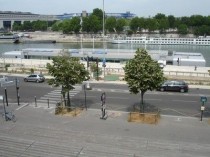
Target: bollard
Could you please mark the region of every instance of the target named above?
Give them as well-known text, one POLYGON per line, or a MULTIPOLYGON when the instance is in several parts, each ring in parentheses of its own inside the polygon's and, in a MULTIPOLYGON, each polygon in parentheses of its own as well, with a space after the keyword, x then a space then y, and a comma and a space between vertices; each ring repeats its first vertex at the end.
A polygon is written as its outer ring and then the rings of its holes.
POLYGON ((35 97, 35 107, 37 107, 37 103, 36 96, 35 97))
POLYGON ((48 109, 49 107, 49 98, 47 99, 48 103, 48 109))

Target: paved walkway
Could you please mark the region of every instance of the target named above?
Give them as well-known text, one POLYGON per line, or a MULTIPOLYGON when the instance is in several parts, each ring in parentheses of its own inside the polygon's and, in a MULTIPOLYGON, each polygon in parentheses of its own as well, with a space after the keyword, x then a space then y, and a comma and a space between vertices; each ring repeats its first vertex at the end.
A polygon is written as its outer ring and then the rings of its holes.
POLYGON ((209 133, 210 129, 209 120, 204 118, 201 123, 200 119, 194 118, 177 117, 169 116, 162 116, 160 122, 156 125, 133 123, 127 122, 128 113, 124 112, 120 112, 108 111, 108 116, 107 120, 101 120, 100 117, 101 111, 99 110, 88 109, 76 117, 62 116, 56 116, 52 113, 52 109, 46 110, 35 108, 30 105, 23 107, 23 103, 20 108, 15 111, 17 119, 17 123, 7 122, 0 118, 0 156, 7 157, 27 157, 31 156, 42 157, 71 157, 69 156, 78 157, 135 157, 166 157, 170 156, 179 157, 196 157, 200 156, 205 157, 209 157, 210 151, 210 138, 209 133))

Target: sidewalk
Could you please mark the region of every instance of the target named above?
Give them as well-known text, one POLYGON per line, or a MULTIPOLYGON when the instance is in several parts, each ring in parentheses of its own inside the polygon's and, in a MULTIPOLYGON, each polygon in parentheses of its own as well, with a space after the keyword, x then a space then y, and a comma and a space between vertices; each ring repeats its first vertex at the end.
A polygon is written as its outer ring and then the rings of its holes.
POLYGON ((101 111, 97 110, 89 109, 76 117, 60 116, 56 116, 49 111, 37 108, 33 108, 28 106, 16 111, 17 123, 7 122, 0 119, 0 156, 19 156, 23 157, 34 156, 52 157, 63 156, 67 157, 72 156, 85 157, 83 156, 96 157, 157 157, 169 156, 174 157, 195 157, 200 156, 205 157, 209 157, 210 151, 210 135, 209 137, 210 126, 207 119, 205 119, 201 122, 196 118, 191 118, 167 116, 162 116, 160 121, 157 125, 153 125, 127 122, 128 113, 124 112, 120 112, 108 111, 108 116, 107 120, 101 120, 100 117, 101 111))

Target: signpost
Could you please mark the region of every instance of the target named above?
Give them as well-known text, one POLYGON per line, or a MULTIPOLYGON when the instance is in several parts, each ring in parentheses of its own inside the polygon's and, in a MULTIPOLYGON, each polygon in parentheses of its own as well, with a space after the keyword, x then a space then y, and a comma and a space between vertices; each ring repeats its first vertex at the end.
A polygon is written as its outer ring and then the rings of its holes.
POLYGON ((0 83, 1 87, 4 87, 5 89, 5 97, 7 106, 8 106, 7 91, 6 87, 15 86, 16 86, 17 99, 18 107, 20 105, 19 100, 20 96, 19 95, 19 81, 16 77, 16 79, 12 81, 9 81, 7 77, 3 76, 3 78, 0 78, 0 83))
POLYGON ((204 105, 207 101, 207 97, 205 96, 201 96, 200 99, 201 103, 202 101, 201 110, 201 117, 200 121, 202 121, 203 113, 205 109, 205 106, 204 105))
POLYGON ((102 67, 104 67, 104 81, 105 79, 105 71, 106 63, 106 59, 104 58, 103 60, 102 67))

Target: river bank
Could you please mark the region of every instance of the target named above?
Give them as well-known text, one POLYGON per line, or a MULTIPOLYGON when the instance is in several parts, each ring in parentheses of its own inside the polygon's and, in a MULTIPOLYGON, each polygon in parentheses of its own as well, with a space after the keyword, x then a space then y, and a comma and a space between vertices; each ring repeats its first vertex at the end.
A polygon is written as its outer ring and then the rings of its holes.
MULTIPOLYGON (((187 81, 189 84, 210 85, 210 67, 197 67, 197 69, 196 69, 192 66, 182 66, 170 65, 166 65, 163 69, 164 74, 166 78, 170 79, 183 80, 187 81)), ((0 69, 3 74, 4 72, 11 73, 27 73, 27 74, 31 73, 31 69, 32 70, 36 73, 43 73, 44 75, 48 75, 48 72, 46 68, 46 64, 48 63, 52 64, 52 60, 46 60, 26 59, 3 59, 5 60, 0 60, 0 69), (10 65, 7 67, 7 71, 5 71, 5 65, 10 65)), ((123 81, 124 76, 124 72, 123 68, 126 64, 114 63, 106 63, 106 68, 102 68, 102 62, 99 62, 99 68, 101 68, 102 72, 100 78, 102 80, 104 79, 104 75, 109 76, 108 79, 110 80, 117 81, 123 81)), ((82 62, 83 63, 86 67, 86 62, 82 62)))
POLYGON ((31 32, 26 34, 29 36, 21 38, 21 42, 25 42, 46 41, 56 41, 56 43, 78 43, 85 42, 89 43, 96 42, 103 42, 103 40, 102 36, 98 35, 93 35, 89 34, 89 35, 84 34, 80 34, 76 35, 77 34, 72 35, 64 34, 60 32, 31 32))

